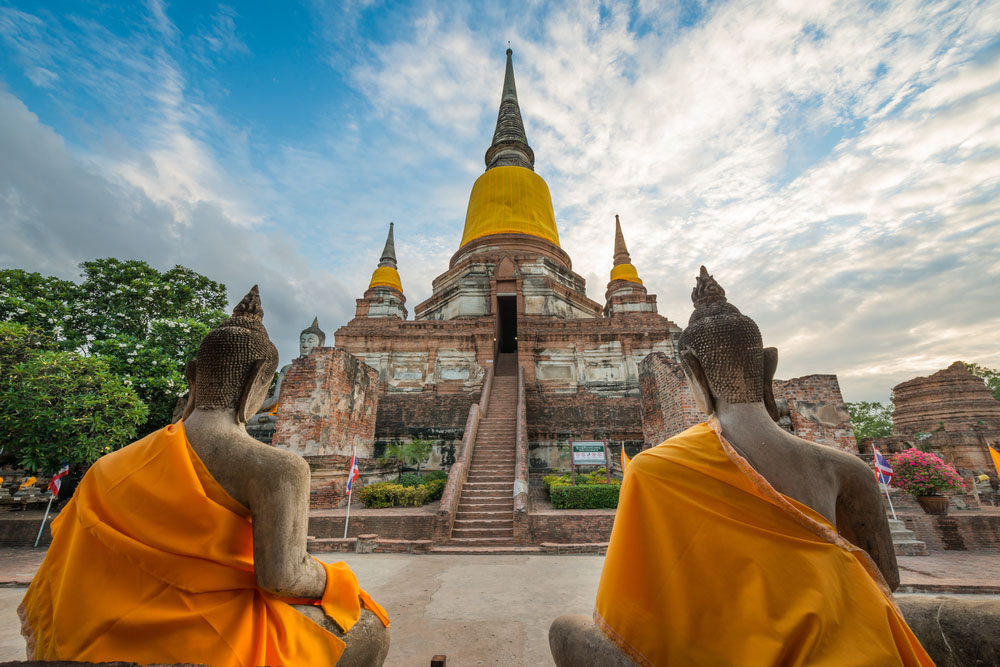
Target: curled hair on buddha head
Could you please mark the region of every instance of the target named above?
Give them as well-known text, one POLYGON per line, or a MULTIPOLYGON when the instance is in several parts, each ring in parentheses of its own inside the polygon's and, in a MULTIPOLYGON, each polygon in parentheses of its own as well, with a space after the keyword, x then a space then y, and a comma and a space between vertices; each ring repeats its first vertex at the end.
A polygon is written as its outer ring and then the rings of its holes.
POLYGON ((193 391, 185 417, 195 408, 210 409, 237 409, 237 421, 246 421, 247 402, 251 387, 273 377, 278 363, 278 352, 269 338, 262 321, 263 313, 258 288, 256 284, 234 309, 232 316, 206 335, 200 345, 196 359, 188 363, 188 379, 193 391))
POLYGON ((777 414, 774 403, 771 385, 777 360, 777 349, 763 347, 760 330, 754 321, 740 312, 738 308, 727 302, 724 290, 703 265, 691 296, 695 308, 679 340, 679 350, 682 362, 690 375, 697 376, 692 367, 697 362, 709 385, 712 394, 730 403, 753 403, 763 401, 775 419, 777 414))

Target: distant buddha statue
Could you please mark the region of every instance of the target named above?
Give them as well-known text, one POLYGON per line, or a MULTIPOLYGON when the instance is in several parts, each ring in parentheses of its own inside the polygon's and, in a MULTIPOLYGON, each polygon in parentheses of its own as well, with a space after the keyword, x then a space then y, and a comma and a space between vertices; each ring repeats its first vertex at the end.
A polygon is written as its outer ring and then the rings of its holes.
MULTIPOLYGON (((308 356, 316 347, 323 347, 326 337, 325 333, 319 328, 317 316, 311 325, 300 333, 299 342, 300 357, 308 356)), ((259 408, 256 413, 274 413, 280 400, 281 388, 287 372, 292 364, 287 364, 280 369, 273 388, 259 408)))
POLYGON ((726 300, 724 291, 703 267, 692 295, 695 309, 678 343, 682 362, 697 403, 710 419, 634 456, 627 468, 592 616, 562 616, 550 626, 550 646, 557 665, 625 665, 932 664, 890 597, 899 579, 889 527, 872 471, 856 456, 800 439, 779 427, 771 388, 778 355, 774 348, 763 348, 759 327, 726 300))
POLYGON ((18 610, 27 642, 29 659, 84 662, 201 663, 221 667, 237 665, 381 665, 388 650, 388 620, 383 609, 364 592, 345 563, 323 564, 305 551, 310 472, 302 457, 258 443, 245 432, 246 418, 262 400, 279 359, 263 325, 260 301, 256 285, 225 322, 206 336, 187 371, 191 397, 183 419, 97 461, 82 480, 74 496, 52 524, 53 541, 18 610))

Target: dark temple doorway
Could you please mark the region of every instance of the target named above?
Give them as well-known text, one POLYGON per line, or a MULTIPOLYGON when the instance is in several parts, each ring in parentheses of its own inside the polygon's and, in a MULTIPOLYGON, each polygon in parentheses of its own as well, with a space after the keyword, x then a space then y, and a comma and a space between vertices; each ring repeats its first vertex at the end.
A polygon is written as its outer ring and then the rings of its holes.
POLYGON ((498 313, 498 348, 500 353, 512 353, 517 351, 517 309, 516 296, 501 296, 497 295, 498 313))

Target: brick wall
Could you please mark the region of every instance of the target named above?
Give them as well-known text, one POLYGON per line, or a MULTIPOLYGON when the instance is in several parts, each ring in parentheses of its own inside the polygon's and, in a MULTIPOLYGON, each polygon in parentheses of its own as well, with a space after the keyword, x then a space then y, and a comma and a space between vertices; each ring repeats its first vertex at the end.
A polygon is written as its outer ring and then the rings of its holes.
POLYGON ((929 550, 935 551, 1000 550, 1000 514, 989 514, 970 511, 961 513, 957 509, 944 516, 932 516, 922 512, 908 513, 898 512, 897 517, 905 522, 907 529, 913 530, 917 538, 925 542, 929 550))
POLYGON ((607 542, 610 538, 616 510, 554 510, 529 513, 529 519, 532 541, 536 544, 545 542, 564 543, 594 543, 607 542))
MULTIPOLYGON (((346 488, 351 459, 349 455, 304 456, 309 465, 311 474, 310 483, 310 509, 330 509, 346 506, 346 488)), ((397 467, 394 461, 380 462, 376 459, 358 457, 359 479, 354 483, 352 504, 357 502, 357 494, 360 489, 368 485, 384 481, 395 480, 397 476, 397 467)))
MULTIPOLYGON (((774 380, 773 387, 775 398, 787 402, 793 433, 805 439, 854 453, 858 451, 846 406, 835 375, 809 375, 788 380, 774 380)), ((643 437, 648 446, 654 446, 706 418, 695 404, 694 398, 680 364, 661 353, 652 353, 639 364, 643 437)))
POLYGON ((611 449, 615 451, 621 440, 631 443, 642 439, 641 420, 638 397, 603 397, 582 389, 566 394, 545 394, 531 388, 526 382, 526 408, 528 443, 528 461, 531 472, 569 469, 569 440, 599 440, 607 437, 611 449))
POLYGON ((356 446, 359 457, 372 457, 374 453, 374 439, 378 400, 377 372, 352 355, 339 348, 315 348, 310 355, 295 359, 287 372, 282 386, 281 399, 272 443, 276 446, 305 455, 350 455, 356 446))
MULTIPOLYGON (((351 514, 348 536, 353 537, 369 534, 376 534, 380 538, 406 540, 421 540, 433 538, 436 515, 417 508, 412 512, 373 513, 351 514)), ((311 515, 309 519, 308 534, 317 538, 343 538, 345 516, 323 516, 311 515)))
POLYGON ((641 415, 643 438, 647 447, 656 446, 668 438, 704 420, 705 416, 697 406, 681 366, 663 353, 651 353, 639 365, 639 377, 642 394, 641 403, 641 415))
POLYGON ((843 398, 836 375, 828 374, 816 374, 785 380, 774 380, 773 387, 775 399, 786 399, 788 405, 794 433, 798 436, 810 441, 834 447, 855 454, 859 452, 850 421, 850 416, 843 398))

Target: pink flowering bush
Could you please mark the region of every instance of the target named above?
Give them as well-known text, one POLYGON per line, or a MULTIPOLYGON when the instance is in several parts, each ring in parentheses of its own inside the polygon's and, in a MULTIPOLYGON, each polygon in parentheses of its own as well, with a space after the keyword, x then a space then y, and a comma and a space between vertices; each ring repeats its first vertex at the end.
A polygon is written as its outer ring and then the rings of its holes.
POLYGON ((945 493, 965 490, 963 480, 953 467, 934 454, 915 449, 911 449, 888 457, 893 471, 891 484, 915 496, 941 495, 945 493))

